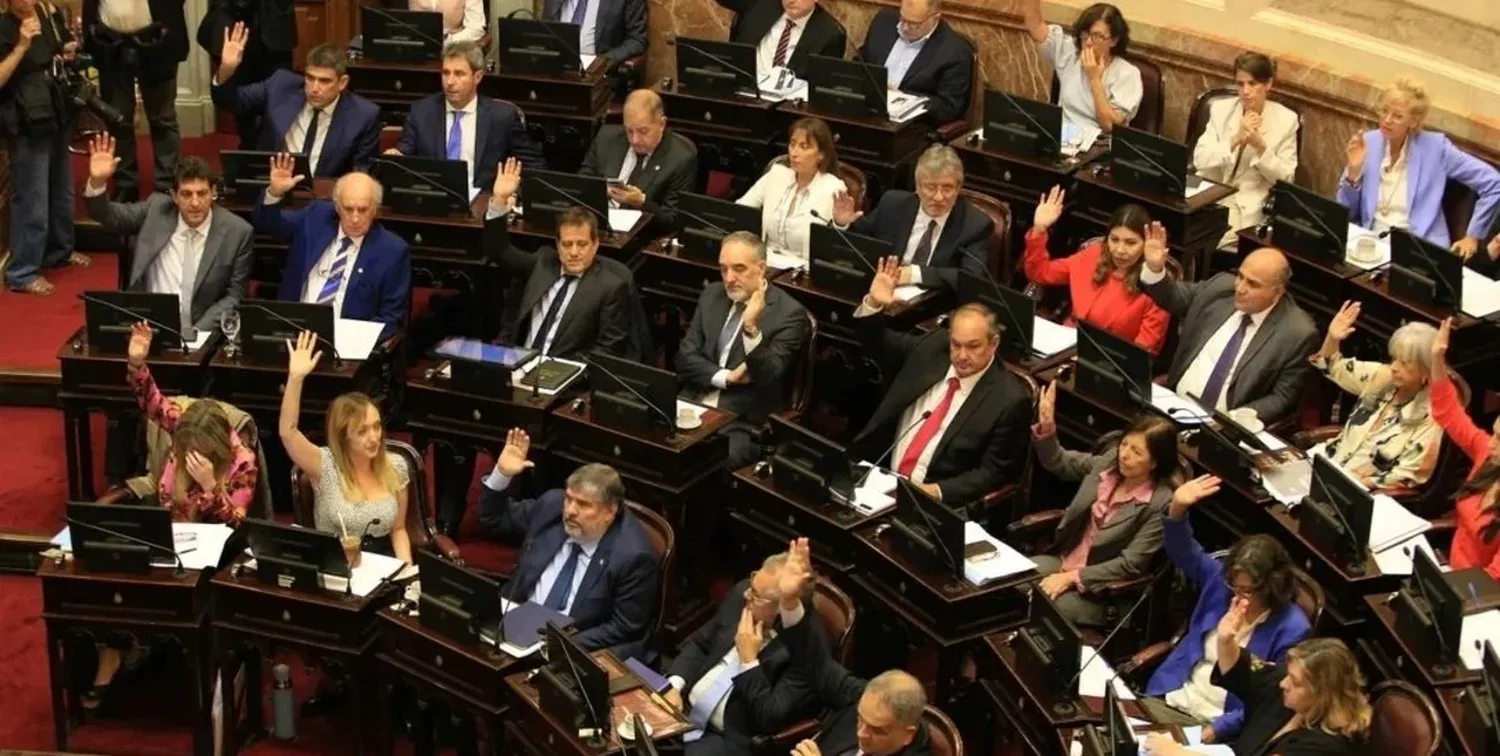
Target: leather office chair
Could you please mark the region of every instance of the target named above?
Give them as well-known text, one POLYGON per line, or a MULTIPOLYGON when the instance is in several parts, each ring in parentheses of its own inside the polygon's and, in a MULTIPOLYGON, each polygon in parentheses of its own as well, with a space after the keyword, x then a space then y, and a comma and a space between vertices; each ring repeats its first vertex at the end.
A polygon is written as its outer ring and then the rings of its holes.
MULTIPOLYGON (((855 604, 850 597, 824 576, 819 576, 815 582, 813 600, 814 610, 829 641, 832 658, 847 669, 852 646, 852 634, 857 616, 855 604)), ((796 723, 771 736, 756 736, 752 738, 752 752, 758 756, 780 756, 788 752, 797 742, 815 736, 821 724, 821 717, 806 719, 796 723)))
POLYGON ((1399 680, 1388 680, 1375 685, 1371 692, 1372 714, 1371 726, 1366 743, 1374 756, 1431 756, 1442 742, 1443 727, 1438 712, 1430 698, 1411 683, 1399 680))
MULTIPOLYGON (((1212 104, 1222 99, 1239 97, 1237 91, 1233 86, 1220 86, 1205 90, 1196 97, 1189 113, 1186 135, 1186 143, 1190 159, 1207 125, 1212 104)), ((1299 122, 1303 122, 1303 115, 1299 106, 1273 92, 1269 98, 1292 111, 1297 117, 1299 122)), ((1300 157, 1305 129, 1299 128, 1296 137, 1296 145, 1300 168, 1301 164, 1300 157)))
POLYGON ((668 589, 675 579, 675 534, 669 523, 659 514, 636 502, 627 500, 626 504, 630 511, 639 521, 650 539, 653 551, 657 558, 659 571, 658 576, 656 622, 649 637, 654 640, 662 638, 662 626, 665 620, 664 606, 668 589))
MULTIPOLYGON (((1016 517, 1019 502, 1026 501, 1030 495, 1034 464, 1034 454, 1026 453, 1020 474, 1012 481, 988 493, 976 502, 966 503, 969 517, 983 523, 989 532, 996 533, 1006 530, 1006 524, 1016 517)), ((1033 418, 1040 389, 1035 378, 1027 372, 1009 363, 1002 363, 1005 369, 1023 383, 1029 393, 1031 409, 1033 418)))
POLYGON ((1140 57, 1127 57, 1128 61, 1136 66, 1140 73, 1142 86, 1142 99, 1136 114, 1127 125, 1132 128, 1156 134, 1161 133, 1165 103, 1161 70, 1155 63, 1140 57))
POLYGON ((927 727, 930 741, 930 749, 933 756, 964 756, 965 751, 962 736, 954 722, 946 714, 936 707, 930 704, 923 710, 922 721, 927 727))
POLYGON ((808 332, 802 351, 798 356, 795 363, 785 377, 784 395, 787 399, 788 409, 778 414, 783 418, 799 423, 806 412, 814 394, 816 361, 818 356, 819 332, 819 324, 817 318, 811 311, 807 311, 808 332))
POLYGON ((985 261, 989 275, 999 282, 1008 284, 1010 273, 1014 268, 1014 262, 1008 259, 1012 251, 1010 242, 1011 224, 1011 214, 1008 203, 997 198, 968 189, 962 189, 961 194, 975 208, 989 217, 993 225, 993 230, 988 243, 988 254, 985 261))
POLYGON ((982 111, 984 80, 981 74, 978 48, 968 36, 954 30, 955 34, 969 44, 972 50, 970 68, 971 85, 967 107, 959 118, 940 125, 929 136, 929 140, 938 143, 947 144, 958 138, 970 130, 970 124, 982 118, 982 111))

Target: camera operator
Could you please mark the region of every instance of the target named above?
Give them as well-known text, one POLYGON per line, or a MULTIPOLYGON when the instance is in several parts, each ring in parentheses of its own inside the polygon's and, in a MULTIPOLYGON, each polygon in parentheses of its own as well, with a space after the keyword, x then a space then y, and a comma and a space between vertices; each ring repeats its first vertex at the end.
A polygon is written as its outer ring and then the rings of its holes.
MULTIPOLYGON (((235 86, 244 86, 264 81, 279 69, 293 70, 293 52, 298 42, 293 0, 210 0, 208 11, 197 30, 197 42, 211 56, 211 71, 220 67, 225 32, 232 29, 237 21, 255 30, 246 44, 242 60, 230 82, 235 86)), ((240 136, 239 149, 245 150, 254 149, 261 129, 262 114, 236 114, 236 125, 240 136)))
POLYGON ((41 295, 51 294, 54 288, 40 273, 42 269, 66 264, 87 265, 88 257, 73 252, 74 238, 72 184, 68 147, 74 113, 71 98, 60 80, 65 63, 77 56, 78 45, 70 31, 64 11, 39 0, 10 0, 8 11, 0 11, 0 138, 5 138, 10 155, 12 183, 10 245, 13 254, 5 272, 7 286, 15 291, 41 295))
MULTIPOLYGON (((154 183, 156 190, 169 194, 182 142, 175 107, 177 72, 189 49, 183 0, 83 0, 84 39, 86 51, 92 54, 100 72, 100 95, 105 102, 127 116, 135 112, 135 87, 139 86, 150 131, 154 161, 154 183)), ((121 162, 115 180, 118 201, 131 202, 141 198, 133 119, 127 118, 124 124, 108 129, 117 141, 117 152, 121 162)))

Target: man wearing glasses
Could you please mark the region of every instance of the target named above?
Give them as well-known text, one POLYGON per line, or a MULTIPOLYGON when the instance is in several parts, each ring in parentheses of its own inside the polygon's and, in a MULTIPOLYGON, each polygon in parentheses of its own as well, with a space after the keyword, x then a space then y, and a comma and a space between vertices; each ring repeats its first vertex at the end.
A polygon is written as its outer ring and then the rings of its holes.
POLYGON ((971 44, 952 29, 942 17, 942 0, 902 0, 899 10, 885 7, 878 13, 859 52, 860 59, 868 62, 883 64, 887 69, 889 88, 928 98, 926 119, 932 124, 942 124, 964 118, 968 109, 972 87, 974 54, 971 44))

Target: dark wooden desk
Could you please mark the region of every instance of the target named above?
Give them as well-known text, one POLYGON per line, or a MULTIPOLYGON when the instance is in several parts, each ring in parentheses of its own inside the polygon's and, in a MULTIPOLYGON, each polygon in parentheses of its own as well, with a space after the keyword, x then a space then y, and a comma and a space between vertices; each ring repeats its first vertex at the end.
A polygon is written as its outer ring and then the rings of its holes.
MULTIPOLYGON (((69 500, 88 501, 95 499, 93 464, 94 457, 89 416, 93 413, 138 410, 138 402, 126 380, 126 354, 93 349, 88 342, 86 327, 80 326, 57 351, 62 381, 58 396, 63 415, 69 500)), ((168 346, 160 355, 149 358, 147 363, 159 390, 166 395, 202 395, 209 383, 207 364, 217 351, 220 337, 216 335, 207 339, 202 347, 186 354, 179 348, 168 346)), ((157 338, 165 347, 170 335, 160 333, 157 338)))
POLYGON ((1377 664, 1387 671, 1395 671, 1399 676, 1411 681, 1430 693, 1449 688, 1480 684, 1480 672, 1470 671, 1457 659, 1449 660, 1447 674, 1441 674, 1435 639, 1417 637, 1397 613, 1398 608, 1390 594, 1366 595, 1363 601, 1374 620, 1372 638, 1379 639, 1366 650, 1375 650, 1381 655, 1376 657, 1377 664), (1391 651, 1396 653, 1393 664, 1391 651))
POLYGON ((158 568, 141 575, 90 572, 69 559, 43 559, 36 574, 41 580, 56 750, 67 751, 70 726, 80 718, 79 686, 86 690, 94 672, 73 668, 73 649, 81 636, 102 640, 111 633, 127 632, 139 639, 167 640, 180 646, 185 656, 189 673, 183 702, 192 721, 193 753, 203 756, 213 753, 211 714, 213 672, 209 618, 209 573, 193 570, 178 576, 172 568, 158 568))
MULTIPOLYGON (((651 740, 658 742, 681 735, 693 728, 686 718, 643 685, 615 694, 612 698, 611 727, 601 748, 591 748, 578 737, 577 731, 541 708, 540 694, 525 672, 506 676, 505 683, 509 698, 514 702, 514 716, 505 723, 508 745, 521 749, 532 756, 590 756, 624 752, 625 747, 615 731, 615 726, 632 714, 640 714, 652 730, 651 740)), ((610 680, 634 676, 612 652, 603 650, 594 652, 593 657, 605 670, 610 680)))
POLYGON ((824 114, 819 112, 806 103, 786 102, 774 112, 776 144, 785 145, 792 125, 803 117, 818 117, 828 124, 838 147, 840 160, 854 165, 865 171, 868 183, 865 196, 872 205, 885 190, 898 187, 910 187, 914 185, 912 173, 917 155, 928 145, 927 135, 931 129, 918 120, 902 124, 894 123, 882 116, 853 117, 824 114))
POLYGON ((856 560, 860 551, 853 533, 886 515, 871 516, 827 498, 820 501, 811 501, 776 487, 769 467, 752 466, 734 472, 727 501, 727 512, 737 535, 751 536, 757 548, 752 549, 746 541, 737 539, 742 552, 746 553, 745 567, 757 567, 763 554, 782 551, 790 540, 797 537, 807 537, 814 546, 812 552, 820 567, 842 575, 852 573, 861 566, 856 560))
POLYGON ((1070 204, 1074 209, 1064 220, 1071 233, 1068 240, 1069 248, 1089 238, 1106 234, 1110 215, 1121 205, 1128 203, 1140 204, 1167 230, 1170 247, 1183 266, 1185 280, 1195 280, 1199 269, 1208 270, 1209 257, 1228 229, 1228 209, 1216 203, 1236 193, 1233 187, 1204 180, 1210 187, 1189 198, 1139 192, 1116 183, 1103 162, 1096 162, 1075 174, 1076 181, 1070 204))
POLYGON ((1474 318, 1468 315, 1420 304, 1390 292, 1388 277, 1378 271, 1364 274, 1351 280, 1351 297, 1362 303, 1359 329, 1384 343, 1394 331, 1406 322, 1415 321, 1439 325, 1444 318, 1452 316, 1453 322, 1448 359, 1450 366, 1461 371, 1476 389, 1494 385, 1493 370, 1500 361, 1500 351, 1493 346, 1500 335, 1500 324, 1474 318))
POLYGON ((749 97, 720 97, 684 91, 675 86, 661 85, 655 89, 663 100, 665 112, 672 129, 694 141, 698 149, 698 179, 694 186, 705 187, 710 172, 719 171, 738 177, 745 187, 763 172, 766 162, 775 154, 772 145, 778 135, 778 122, 773 121, 772 114, 780 104, 749 97))
MULTIPOLYGON (((623 231, 612 230, 601 221, 598 254, 626 263, 652 240, 647 236, 654 216, 643 212, 636 224, 630 229, 623 231)), ((518 215, 511 215, 507 227, 512 243, 523 249, 534 250, 546 246, 555 246, 557 234, 555 225, 530 222, 518 215)))
POLYGON ((1498 752, 1494 746, 1486 743, 1483 722, 1467 715, 1464 705, 1472 689, 1459 687, 1451 687, 1437 691, 1434 702, 1442 719, 1444 728, 1442 752, 1462 756, 1495 756, 1498 752))

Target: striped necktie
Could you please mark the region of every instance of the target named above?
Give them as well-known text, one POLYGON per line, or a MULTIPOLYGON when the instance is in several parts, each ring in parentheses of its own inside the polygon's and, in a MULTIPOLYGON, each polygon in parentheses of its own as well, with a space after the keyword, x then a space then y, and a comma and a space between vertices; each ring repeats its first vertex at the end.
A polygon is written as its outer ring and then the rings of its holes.
POLYGON ((785 66, 790 45, 790 40, 793 29, 796 27, 796 22, 788 18, 785 23, 781 34, 779 38, 773 59, 773 66, 785 66))
POLYGON ((352 239, 346 236, 341 241, 339 248, 330 264, 325 282, 315 302, 317 304, 333 304, 342 283, 349 256, 349 252, 353 243, 352 239))

